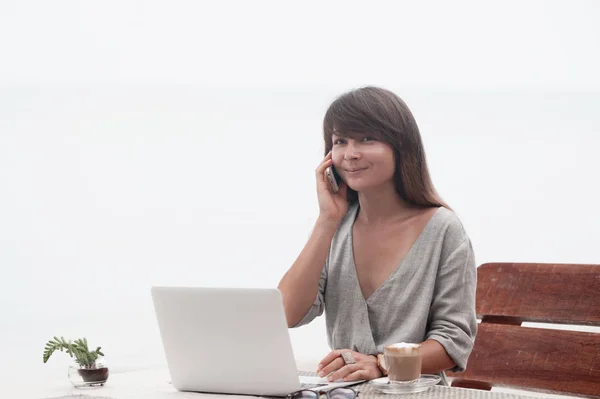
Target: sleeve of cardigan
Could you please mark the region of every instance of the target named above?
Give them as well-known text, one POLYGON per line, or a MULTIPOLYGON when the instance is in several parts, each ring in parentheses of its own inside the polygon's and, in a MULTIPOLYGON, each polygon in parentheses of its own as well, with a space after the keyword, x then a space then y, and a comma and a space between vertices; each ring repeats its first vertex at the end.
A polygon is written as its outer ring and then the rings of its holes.
POLYGON ((315 299, 313 303, 303 318, 295 325, 292 328, 300 327, 309 323, 317 317, 322 315, 324 311, 325 302, 324 298, 327 279, 327 261, 322 270, 318 285, 318 291, 315 299))
POLYGON ((476 275, 476 268, 473 249, 468 236, 446 257, 441 259, 436 278, 434 294, 430 311, 429 329, 426 338, 435 340, 441 344, 449 355, 454 361, 457 366, 450 370, 458 372, 465 370, 468 358, 472 350, 477 330, 477 323, 475 309, 476 275))

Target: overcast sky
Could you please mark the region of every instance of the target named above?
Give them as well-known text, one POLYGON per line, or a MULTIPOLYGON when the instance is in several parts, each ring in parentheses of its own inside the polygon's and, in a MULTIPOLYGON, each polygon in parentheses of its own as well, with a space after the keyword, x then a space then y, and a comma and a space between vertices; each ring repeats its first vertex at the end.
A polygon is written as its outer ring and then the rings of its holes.
POLYGON ((305 1, 299 2, 269 1, 48 1, 2 0, 0 6, 0 83, 167 82, 221 85, 353 85, 367 83, 421 87, 472 89, 501 87, 588 90, 600 89, 600 1, 387 1, 305 1))

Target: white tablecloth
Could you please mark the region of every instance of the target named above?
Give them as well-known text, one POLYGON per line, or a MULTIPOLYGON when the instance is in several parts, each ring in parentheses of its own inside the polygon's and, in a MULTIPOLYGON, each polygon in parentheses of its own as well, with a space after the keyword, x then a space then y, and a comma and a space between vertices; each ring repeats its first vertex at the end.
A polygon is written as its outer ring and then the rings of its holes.
MULTIPOLYGON (((59 381, 50 381, 46 384, 39 383, 21 387, 13 392, 3 392, 2 398, 13 399, 21 398, 27 399, 156 399, 247 399, 251 396, 209 394, 185 392, 178 392, 169 382, 169 374, 167 369, 158 369, 112 374, 105 386, 99 388, 85 389, 73 388, 66 379, 59 381)), ((495 392, 436 386, 426 392, 407 395, 383 395, 375 392, 367 383, 354 387, 361 392, 359 398, 366 399, 388 399, 404 397, 412 399, 523 399, 532 397, 513 393, 495 392)))

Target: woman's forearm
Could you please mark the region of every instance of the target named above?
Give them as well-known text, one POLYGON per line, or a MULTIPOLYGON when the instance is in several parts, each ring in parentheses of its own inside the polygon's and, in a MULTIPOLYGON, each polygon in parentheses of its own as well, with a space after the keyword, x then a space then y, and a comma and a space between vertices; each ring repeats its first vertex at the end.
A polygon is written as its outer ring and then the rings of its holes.
POLYGON ((456 366, 455 362, 452 359, 441 344, 434 340, 430 339, 423 342, 421 347, 422 363, 422 374, 434 374, 439 372, 456 366))
POLYGON ((281 291, 288 327, 292 327, 296 325, 308 311, 314 302, 318 292, 318 286, 321 273, 327 258, 331 241, 337 229, 337 222, 331 222, 322 220, 318 220, 306 245, 292 266, 286 273, 281 280, 278 286, 279 290, 281 291))

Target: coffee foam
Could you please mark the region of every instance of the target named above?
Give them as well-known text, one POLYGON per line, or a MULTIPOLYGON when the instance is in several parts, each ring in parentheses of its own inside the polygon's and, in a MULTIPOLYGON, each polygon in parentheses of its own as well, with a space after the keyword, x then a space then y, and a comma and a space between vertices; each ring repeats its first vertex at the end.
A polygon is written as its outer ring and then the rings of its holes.
POLYGON ((389 351, 391 354, 395 354, 407 356, 417 356, 420 354, 420 350, 421 344, 410 343, 400 342, 402 343, 397 343, 386 346, 385 349, 389 351))

